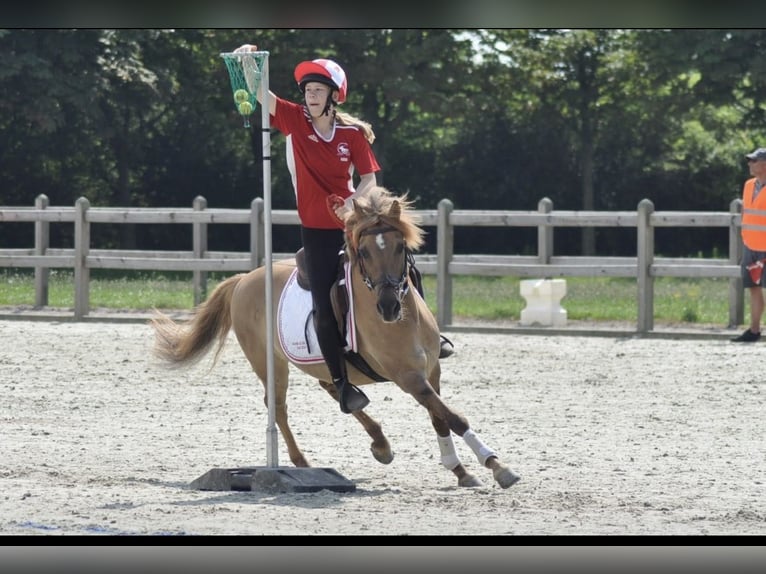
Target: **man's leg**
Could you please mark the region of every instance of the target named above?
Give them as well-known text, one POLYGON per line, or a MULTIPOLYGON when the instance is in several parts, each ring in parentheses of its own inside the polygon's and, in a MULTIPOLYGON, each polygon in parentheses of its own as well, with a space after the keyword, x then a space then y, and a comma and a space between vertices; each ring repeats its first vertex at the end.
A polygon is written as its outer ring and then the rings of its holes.
POLYGON ((759 340, 761 336, 761 319, 764 309, 764 297, 762 288, 759 286, 749 286, 748 290, 750 294, 750 327, 740 335, 731 340, 735 342, 753 343, 759 340))
POLYGON ((750 329, 752 333, 757 334, 761 333, 761 320, 765 305, 764 300, 763 289, 758 286, 749 288, 750 294, 750 329))
MULTIPOLYGON (((761 336, 761 319, 764 309, 764 297, 761 282, 761 278, 756 273, 754 277, 749 268, 759 261, 766 259, 766 252, 756 252, 749 249, 745 245, 743 253, 741 264, 743 287, 749 291, 750 297, 750 323, 748 328, 740 335, 731 340, 734 342, 751 343, 758 341, 761 336)), ((762 270, 756 267, 755 271, 762 270)))

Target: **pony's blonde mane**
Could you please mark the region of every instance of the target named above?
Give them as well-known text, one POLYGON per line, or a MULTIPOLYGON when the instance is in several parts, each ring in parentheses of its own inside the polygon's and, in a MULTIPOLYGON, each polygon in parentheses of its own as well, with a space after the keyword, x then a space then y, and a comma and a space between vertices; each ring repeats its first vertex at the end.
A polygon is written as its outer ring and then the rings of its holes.
POLYGON ((419 225, 419 219, 412 211, 412 203, 405 194, 398 197, 383 186, 375 186, 358 199, 354 200, 356 207, 346 220, 345 224, 347 237, 351 244, 352 250, 356 251, 361 234, 367 229, 383 224, 393 227, 402 233, 406 247, 412 251, 416 251, 424 244, 424 231, 419 225))

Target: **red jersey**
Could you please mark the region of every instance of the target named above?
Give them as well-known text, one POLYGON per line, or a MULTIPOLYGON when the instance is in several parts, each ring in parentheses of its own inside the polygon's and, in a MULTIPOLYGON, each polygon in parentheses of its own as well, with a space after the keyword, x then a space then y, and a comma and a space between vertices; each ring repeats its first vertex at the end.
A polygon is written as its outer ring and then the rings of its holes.
POLYGON ((302 105, 277 97, 275 115, 271 116, 272 125, 287 136, 286 157, 296 197, 298 214, 303 226, 311 228, 332 229, 341 227, 338 222, 331 214, 327 206, 327 198, 333 194, 346 198, 354 192, 353 179, 354 170, 361 175, 377 172, 380 168, 369 144, 360 128, 356 126, 335 125, 331 139, 326 140, 316 132, 302 105))

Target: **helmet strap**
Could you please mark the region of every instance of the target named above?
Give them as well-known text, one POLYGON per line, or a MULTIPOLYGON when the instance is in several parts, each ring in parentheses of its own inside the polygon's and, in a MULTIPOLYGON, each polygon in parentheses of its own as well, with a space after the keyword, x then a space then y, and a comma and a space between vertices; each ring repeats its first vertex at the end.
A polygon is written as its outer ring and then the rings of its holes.
POLYGON ((329 112, 334 108, 335 104, 335 103, 332 98, 332 90, 333 92, 332 88, 329 94, 328 93, 327 99, 322 115, 329 115, 329 112))

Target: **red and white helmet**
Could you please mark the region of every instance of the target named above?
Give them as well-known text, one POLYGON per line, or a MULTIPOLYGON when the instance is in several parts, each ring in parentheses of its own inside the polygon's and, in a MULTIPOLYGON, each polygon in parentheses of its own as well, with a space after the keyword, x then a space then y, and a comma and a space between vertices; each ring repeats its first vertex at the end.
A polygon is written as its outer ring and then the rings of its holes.
POLYGON ((301 91, 305 91, 305 84, 309 82, 319 82, 329 86, 339 92, 337 104, 341 104, 346 101, 347 89, 347 81, 345 71, 335 62, 328 59, 316 59, 312 61, 305 61, 298 64, 295 69, 294 74, 295 79, 298 84, 301 91))

